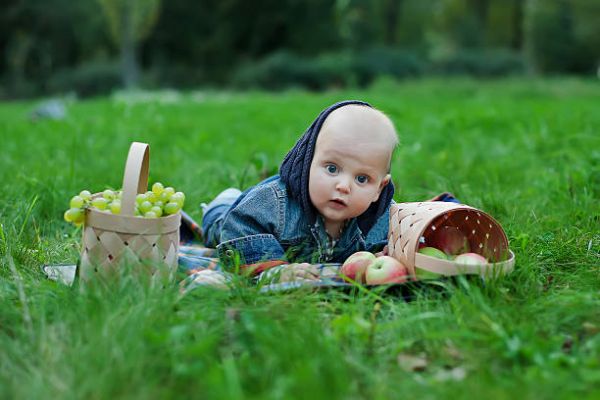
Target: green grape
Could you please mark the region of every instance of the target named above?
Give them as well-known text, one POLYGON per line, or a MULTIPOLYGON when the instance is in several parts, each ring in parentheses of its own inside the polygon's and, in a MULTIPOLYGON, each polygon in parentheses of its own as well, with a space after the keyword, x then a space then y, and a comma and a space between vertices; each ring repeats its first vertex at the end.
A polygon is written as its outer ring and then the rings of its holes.
POLYGON ((82 208, 84 204, 84 200, 81 196, 75 195, 77 196, 72 197, 70 201, 70 207, 73 208, 82 208))
POLYGON ((104 198, 109 201, 111 201, 115 199, 115 194, 112 190, 108 189, 106 189, 103 193, 103 198, 104 198))
POLYGON ((164 210, 165 214, 169 215, 177 213, 180 209, 180 207, 178 203, 174 202, 169 202, 164 206, 164 210))
POLYGON ((182 192, 177 192, 173 194, 170 199, 170 202, 176 202, 182 208, 183 206, 185 197, 184 196, 182 192))
POLYGON ((167 187, 164 189, 164 193, 165 192, 168 194, 169 198, 175 193, 175 191, 173 187, 167 187))
POLYGON ((154 206, 157 206, 161 208, 165 205, 164 204, 162 201, 158 200, 155 203, 154 201, 154 206))
POLYGON ((154 212, 155 213, 157 217, 161 217, 163 212, 161 207, 159 207, 155 205, 155 206, 152 207, 150 211, 154 212))
POLYGON ((134 216, 140 216, 142 215, 139 209, 140 208, 136 206, 134 210, 134 216))
POLYGON ((80 192, 79 195, 84 201, 90 201, 91 197, 91 195, 90 191, 86 190, 84 190, 80 192))
POLYGON ((139 205, 145 201, 147 201, 147 196, 144 192, 143 194, 137 194, 136 199, 136 203, 139 205))
POLYGON ((72 217, 70 212, 70 208, 69 210, 66 210, 63 216, 65 221, 68 222, 72 222, 72 217))
POLYGON ((81 223, 84 221, 85 215, 84 210, 80 208, 70 208, 65 214, 65 219, 69 218, 69 222, 77 223, 81 223))
POLYGON ((154 203, 158 200, 158 196, 156 196, 156 194, 151 191, 147 191, 146 194, 147 198, 146 199, 152 203, 154 203))
POLYGON ((106 210, 108 205, 108 200, 102 197, 97 197, 93 199, 91 203, 93 207, 97 208, 99 210, 106 210))
POLYGON ((122 194, 123 194, 122 190, 118 190, 116 195, 117 199, 122 199, 122 194))
POLYGON ((152 191, 156 196, 160 196, 164 189, 164 187, 161 182, 157 182, 152 185, 152 191))
POLYGON ((118 200, 114 200, 114 201, 110 203, 110 209, 111 213, 116 214, 120 214, 121 210, 121 202, 118 200))
POLYGON ((159 195, 158 200, 159 201, 163 201, 161 202, 166 203, 168 202, 170 197, 169 194, 165 191, 164 191, 159 195))
POLYGON ((155 214, 153 211, 149 211, 144 214, 144 218, 157 218, 156 212, 155 214))
POLYGON ((139 205, 139 209, 141 213, 145 215, 148 211, 150 211, 153 206, 152 203, 146 200, 139 205))

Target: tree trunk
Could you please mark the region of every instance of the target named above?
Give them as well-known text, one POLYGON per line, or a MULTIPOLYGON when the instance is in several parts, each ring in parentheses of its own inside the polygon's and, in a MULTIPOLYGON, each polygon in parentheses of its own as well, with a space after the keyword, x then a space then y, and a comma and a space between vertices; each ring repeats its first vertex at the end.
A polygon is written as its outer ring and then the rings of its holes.
POLYGON ((384 16, 385 22, 385 43, 390 46, 396 45, 398 23, 402 6, 403 0, 387 0, 385 4, 384 10, 386 15, 384 16))
POLYGON ((130 89, 137 86, 139 74, 139 70, 137 56, 137 49, 135 37, 135 30, 133 18, 133 6, 131 0, 124 1, 124 9, 122 15, 122 24, 121 31, 122 35, 121 42, 121 70, 122 80, 125 88, 130 89))
POLYGON ((484 39, 482 41, 485 45, 485 39, 486 35, 487 31, 487 23, 489 7, 489 0, 469 0, 468 3, 471 9, 474 13, 477 23, 478 28, 481 33, 481 35, 484 39))
POLYGON ((515 50, 520 52, 523 48, 523 34, 524 12, 524 0, 514 0, 513 13, 513 33, 511 43, 511 47, 515 50))

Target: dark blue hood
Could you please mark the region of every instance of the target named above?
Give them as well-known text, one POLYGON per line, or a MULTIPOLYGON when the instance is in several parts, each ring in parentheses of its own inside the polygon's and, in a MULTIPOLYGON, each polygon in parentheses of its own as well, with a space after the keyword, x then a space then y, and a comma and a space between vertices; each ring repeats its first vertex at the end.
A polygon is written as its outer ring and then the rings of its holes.
MULTIPOLYGON (((310 201, 309 190, 309 174, 317 138, 325 120, 334 110, 347 105, 361 105, 371 107, 368 103, 354 100, 349 100, 336 103, 321 112, 317 118, 304 133, 286 156, 280 167, 280 177, 285 184, 289 195, 299 203, 311 222, 315 223, 318 212, 310 201)), ((367 211, 357 218, 358 225, 365 236, 377 221, 386 211, 393 197, 394 187, 391 181, 382 191, 377 201, 371 204, 367 211)))

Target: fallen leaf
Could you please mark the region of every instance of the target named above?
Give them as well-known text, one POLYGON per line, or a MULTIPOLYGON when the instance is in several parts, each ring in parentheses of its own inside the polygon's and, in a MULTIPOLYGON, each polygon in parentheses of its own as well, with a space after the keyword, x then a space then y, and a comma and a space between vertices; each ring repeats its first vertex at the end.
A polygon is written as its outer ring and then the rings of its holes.
POLYGON ((455 361, 459 361, 463 360, 463 356, 461 352, 459 350, 451 341, 447 341, 445 346, 444 349, 445 353, 455 361))
POLYGON ((427 360, 423 354, 418 355, 418 356, 406 354, 399 354, 397 358, 398 365, 406 372, 421 372, 427 369, 428 364, 427 360))
POLYGON ((457 367, 450 369, 444 369, 440 370, 434 375, 434 379, 440 382, 451 381, 460 381, 464 380, 467 374, 465 369, 461 367, 457 367))
POLYGON ((600 332, 600 328, 596 325, 592 323, 588 322, 584 322, 582 325, 582 327, 587 334, 594 335, 600 332))

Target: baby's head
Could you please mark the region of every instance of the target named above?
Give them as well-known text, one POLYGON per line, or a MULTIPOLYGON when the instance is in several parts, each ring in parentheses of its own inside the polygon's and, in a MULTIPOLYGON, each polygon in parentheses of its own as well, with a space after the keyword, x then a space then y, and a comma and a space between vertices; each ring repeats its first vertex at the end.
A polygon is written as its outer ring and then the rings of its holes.
POLYGON ((337 237, 346 220, 357 217, 364 213, 373 202, 377 201, 382 190, 390 181, 390 165, 392 153, 398 142, 396 131, 390 119, 380 111, 364 105, 350 104, 333 110, 327 117, 318 135, 309 174, 309 193, 311 203, 323 217, 327 231, 332 235, 337 237))

